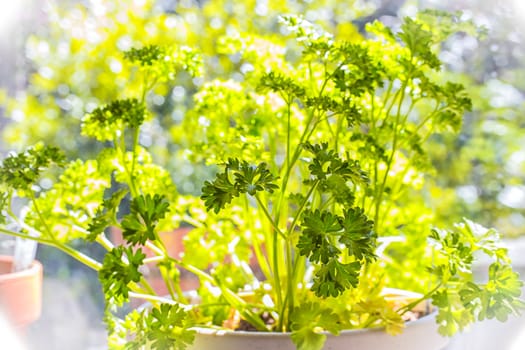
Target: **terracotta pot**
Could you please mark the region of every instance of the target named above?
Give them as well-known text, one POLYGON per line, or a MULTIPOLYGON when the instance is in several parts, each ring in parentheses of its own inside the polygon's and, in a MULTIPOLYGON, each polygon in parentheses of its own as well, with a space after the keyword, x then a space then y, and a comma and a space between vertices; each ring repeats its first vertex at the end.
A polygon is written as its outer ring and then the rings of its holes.
MULTIPOLYGON (((382 329, 364 329, 343 331, 337 336, 328 334, 323 350, 377 350, 381 349, 396 350, 439 350, 446 346, 448 340, 438 334, 435 319, 436 311, 415 321, 408 322, 402 334, 394 336, 388 334, 382 329)), ((238 349, 265 350, 269 349, 292 350, 296 349, 288 333, 282 333, 215 331, 207 329, 202 329, 197 334, 193 345, 188 349, 195 350, 233 350, 238 349)))
POLYGON ((42 299, 42 286, 43 270, 42 266, 38 261, 34 261, 29 269, 18 272, 11 272, 13 263, 13 257, 9 256, 0 256, 0 312, 15 329, 22 331, 25 327, 39 318, 41 313, 42 299))

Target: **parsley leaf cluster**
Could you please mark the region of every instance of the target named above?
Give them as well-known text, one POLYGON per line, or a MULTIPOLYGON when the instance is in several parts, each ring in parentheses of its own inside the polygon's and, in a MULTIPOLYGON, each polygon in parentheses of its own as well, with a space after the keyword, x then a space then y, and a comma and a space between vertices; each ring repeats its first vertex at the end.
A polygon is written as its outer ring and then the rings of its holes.
POLYGON ((205 201, 205 205, 208 210, 212 209, 217 213, 233 200, 233 198, 238 197, 242 194, 248 194, 253 196, 260 191, 266 191, 271 193, 279 187, 275 183, 276 177, 271 174, 264 162, 254 166, 245 161, 240 161, 235 158, 230 158, 224 166, 224 172, 218 173, 213 181, 206 181, 202 189, 202 194, 201 198, 205 201))

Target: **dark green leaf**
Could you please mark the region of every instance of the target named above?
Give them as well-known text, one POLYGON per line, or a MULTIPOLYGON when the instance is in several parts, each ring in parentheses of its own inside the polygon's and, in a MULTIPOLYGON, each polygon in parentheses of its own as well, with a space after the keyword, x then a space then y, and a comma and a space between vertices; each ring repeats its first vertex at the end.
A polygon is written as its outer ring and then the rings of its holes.
POLYGON ((310 174, 320 180, 325 180, 332 174, 341 176, 344 181, 350 181, 354 184, 366 185, 369 181, 367 174, 360 167, 359 162, 352 160, 342 160, 334 150, 328 150, 328 143, 325 142, 320 144, 303 143, 303 148, 314 155, 314 157, 309 166, 310 174))
POLYGON ((16 190, 26 191, 30 191, 33 185, 37 184, 40 177, 41 172, 53 164, 61 166, 65 164, 65 156, 57 147, 37 145, 29 148, 24 152, 9 155, 4 159, 0 168, 0 183, 16 190))
POLYGON ((146 114, 146 108, 144 104, 140 102, 135 98, 116 100, 102 107, 97 108, 87 115, 83 120, 82 127, 82 131, 85 135, 93 137, 101 141, 113 140, 116 133, 121 130, 124 126, 131 128, 137 128, 143 124, 146 114))
POLYGON ((358 261, 346 264, 340 262, 335 259, 331 259, 326 265, 321 265, 315 274, 313 282, 312 291, 319 297, 336 297, 343 293, 346 290, 352 287, 356 287, 359 281, 359 276, 361 265, 358 261))
POLYGON ((338 217, 326 211, 322 212, 318 209, 314 211, 307 210, 303 215, 302 227, 303 231, 299 238, 297 245, 300 254, 307 257, 310 261, 315 263, 320 262, 326 264, 332 259, 337 258, 340 253, 340 251, 334 243, 333 234, 341 231, 342 227, 339 222, 338 217))
POLYGON ((109 198, 103 200, 102 206, 98 208, 96 216, 92 218, 88 226, 89 235, 85 238, 90 241, 94 241, 98 235, 102 233, 108 227, 112 225, 117 223, 116 215, 121 201, 126 195, 128 191, 124 189, 120 189, 112 194, 109 198))
POLYGON ((124 247, 120 246, 114 248, 105 255, 102 268, 99 271, 99 276, 105 296, 108 301, 117 305, 121 305, 128 300, 129 290, 130 292, 129 283, 140 281, 142 275, 138 268, 143 264, 145 256, 141 250, 135 250, 131 247, 124 247))
POLYGON ((284 94, 287 100, 290 100, 294 98, 303 98, 305 95, 305 91, 303 87, 295 82, 293 79, 282 74, 271 71, 271 72, 265 74, 261 77, 258 88, 261 92, 267 89, 284 94))
POLYGON ((368 261, 373 261, 376 257, 374 253, 376 245, 376 237, 373 231, 374 222, 368 219, 361 208, 352 208, 344 211, 344 215, 343 224, 344 232, 340 237, 339 242, 345 245, 348 249, 349 255, 354 256, 359 260, 364 259, 368 261))
POLYGON ((166 54, 165 49, 156 45, 149 45, 139 49, 132 48, 124 53, 124 57, 129 61, 133 63, 137 63, 141 66, 151 66, 157 61, 162 60, 166 54))
POLYGON ((164 196, 156 194, 152 196, 148 194, 134 197, 130 205, 130 213, 124 217, 121 223, 125 240, 133 244, 145 244, 147 240, 154 240, 156 237, 154 232, 159 220, 163 219, 168 211, 169 205, 164 196))
POLYGON ((364 45, 352 43, 344 43, 337 46, 334 54, 337 59, 341 61, 337 69, 332 73, 334 82, 337 88, 343 92, 347 92, 354 96, 360 96, 367 92, 373 94, 378 87, 382 87, 385 76, 385 70, 381 62, 376 59, 368 52, 368 48, 364 45))
POLYGON ((261 163, 256 166, 248 164, 246 161, 241 162, 237 159, 229 159, 225 166, 224 172, 218 173, 212 182, 206 181, 202 189, 201 199, 205 200, 205 205, 208 211, 212 209, 217 213, 233 200, 232 199, 246 193, 253 196, 260 191, 264 191, 271 193, 279 187, 274 183, 277 178, 272 175, 266 167, 266 163, 261 163))

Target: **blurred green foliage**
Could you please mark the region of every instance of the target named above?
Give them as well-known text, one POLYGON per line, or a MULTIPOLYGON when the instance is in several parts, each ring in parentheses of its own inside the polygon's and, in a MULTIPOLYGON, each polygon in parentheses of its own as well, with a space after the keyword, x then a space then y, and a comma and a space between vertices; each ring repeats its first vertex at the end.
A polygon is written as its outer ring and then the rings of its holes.
MULTIPOLYGON (((356 31, 349 21, 372 7, 357 1, 345 2, 330 0, 312 2, 304 1, 208 1, 200 2, 188 0, 179 2, 147 0, 131 2, 124 7, 117 1, 107 0, 81 3, 63 1, 47 3, 45 27, 27 39, 26 55, 30 65, 27 87, 5 102, 6 114, 12 121, 3 131, 4 148, 19 150, 38 141, 55 144, 66 151, 69 157, 88 156, 100 147, 88 138, 78 138, 81 118, 87 113, 91 113, 101 102, 134 95, 141 80, 132 79, 135 72, 125 60, 123 52, 133 47, 170 44, 180 48, 187 47, 199 48, 207 57, 208 74, 216 76, 233 76, 241 80, 245 68, 238 66, 238 57, 217 52, 219 38, 225 34, 233 38, 237 37, 239 32, 268 33, 277 30, 277 15, 285 13, 306 13, 336 27, 340 35, 351 35, 356 31)), ((147 102, 156 115, 141 136, 141 143, 154 149, 155 159, 172 171, 175 179, 184 178, 185 182, 179 183, 183 191, 196 192, 195 179, 202 179, 204 170, 172 157, 178 148, 169 130, 181 120, 192 101, 190 97, 203 80, 180 72, 174 81, 156 85, 154 92, 147 96, 147 102)))
MULTIPOLYGON (((242 82, 247 72, 257 68, 241 62, 239 55, 230 53, 231 48, 241 44, 239 32, 253 33, 249 41, 243 41, 241 45, 251 45, 253 56, 263 52, 278 53, 261 48, 269 43, 262 38, 263 34, 278 43, 278 35, 277 14, 301 13, 332 31, 337 37, 346 38, 358 35, 358 29, 353 25, 389 1, 245 1, 134 1, 121 7, 116 0, 79 3, 65 1, 48 4, 46 26, 27 39, 26 55, 30 65, 27 88, 5 99, 6 114, 12 122, 2 132, 4 148, 19 150, 38 141, 51 142, 65 150, 70 158, 91 154, 100 147, 88 138, 77 138, 81 118, 94 110, 101 102, 131 96, 137 91, 137 79, 131 79, 136 73, 124 59, 123 52, 129 48, 168 42, 181 47, 196 47, 206 55, 207 78, 230 77, 242 82)), ((473 98, 474 111, 466 117, 461 138, 434 137, 435 144, 429 149, 441 180, 428 190, 429 201, 443 218, 468 216, 486 225, 493 226, 510 235, 520 234, 525 220, 525 161, 523 127, 525 123, 523 90, 523 47, 515 44, 523 40, 509 4, 497 4, 493 12, 490 2, 465 1, 456 2, 424 1, 418 5, 465 10, 463 18, 471 18, 489 28, 488 36, 481 40, 459 34, 445 44, 440 57, 455 71, 453 79, 466 85, 473 98)), ((182 191, 195 193, 199 187, 194 185, 210 175, 205 168, 190 165, 187 153, 175 158, 182 138, 178 126, 194 101, 190 98, 204 80, 181 72, 174 81, 157 84, 153 93, 147 96, 147 103, 156 114, 141 136, 141 144, 152 147, 154 158, 169 168, 182 191)), ((403 11, 408 11, 413 2, 408 1, 403 11)))
MULTIPOLYGON (((133 1, 124 6, 113 0, 80 2, 63 1, 48 3, 46 24, 26 41, 26 55, 30 65, 27 88, 5 99, 6 114, 12 122, 2 132, 5 149, 19 150, 38 141, 51 142, 66 150, 68 157, 93 154, 99 146, 88 138, 77 138, 81 118, 92 111, 103 101, 133 96, 137 89, 137 79, 131 79, 136 73, 124 59, 123 52, 132 47, 170 43, 180 48, 189 47, 198 48, 206 56, 207 78, 230 77, 241 82, 247 73, 257 67, 242 63, 238 54, 229 54, 236 45, 241 45, 239 33, 251 33, 253 37, 241 44, 251 46, 253 56, 263 52, 278 53, 261 48, 269 42, 262 39, 263 35, 277 43, 283 39, 270 33, 278 34, 277 15, 299 12, 328 29, 339 38, 348 38, 359 35, 357 27, 372 19, 374 14, 389 11, 391 6, 405 4, 398 13, 410 13, 414 6, 464 10, 463 19, 473 18, 475 22, 488 27, 488 34, 483 40, 459 34, 444 45, 440 57, 453 71, 453 80, 465 84, 473 97, 474 111, 467 115, 459 139, 443 136, 433 137, 434 145, 428 149, 442 181, 428 190, 430 202, 443 218, 459 218, 467 216, 489 226, 496 226, 508 235, 521 234, 525 219, 525 160, 523 127, 525 123, 524 90, 524 45, 516 45, 524 39, 511 4, 493 4, 488 1, 363 1, 359 0, 287 1, 224 0, 202 1, 133 1)), ((201 179, 209 177, 209 170, 189 164, 187 153, 177 157, 182 136, 177 126, 193 103, 191 97, 203 80, 181 72, 174 81, 157 84, 153 93, 147 96, 147 103, 156 115, 141 136, 141 144, 152 147, 155 160, 167 166, 182 191, 196 193, 201 179)))
POLYGON ((426 0, 424 5, 444 9, 462 10, 464 19, 472 18, 476 23, 484 25, 488 34, 479 40, 460 35, 444 45, 440 58, 447 64, 455 80, 465 85, 473 102, 473 111, 465 116, 459 138, 440 136, 434 138, 434 146, 430 148, 434 164, 440 175, 440 181, 429 189, 429 202, 441 217, 456 220, 462 217, 469 217, 487 226, 497 227, 505 236, 524 235, 525 215, 525 87, 523 78, 525 74, 525 40, 521 1, 500 2, 467 0, 449 1, 426 0))

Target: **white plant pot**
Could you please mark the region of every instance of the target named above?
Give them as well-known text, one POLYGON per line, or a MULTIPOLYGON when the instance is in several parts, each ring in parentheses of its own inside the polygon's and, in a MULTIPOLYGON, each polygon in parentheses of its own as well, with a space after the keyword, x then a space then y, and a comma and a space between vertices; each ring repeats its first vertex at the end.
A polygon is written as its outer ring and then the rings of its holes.
MULTIPOLYGON (((408 322, 402 334, 394 336, 388 334, 382 329, 363 329, 342 331, 339 336, 328 334, 324 349, 329 350, 420 350, 438 350, 444 348, 449 340, 438 334, 435 320, 436 312, 414 321, 408 322)), ((216 331, 208 329, 202 329, 196 335, 194 344, 189 349, 196 350, 296 350, 295 346, 291 340, 289 333, 276 333, 233 331, 216 331)))

